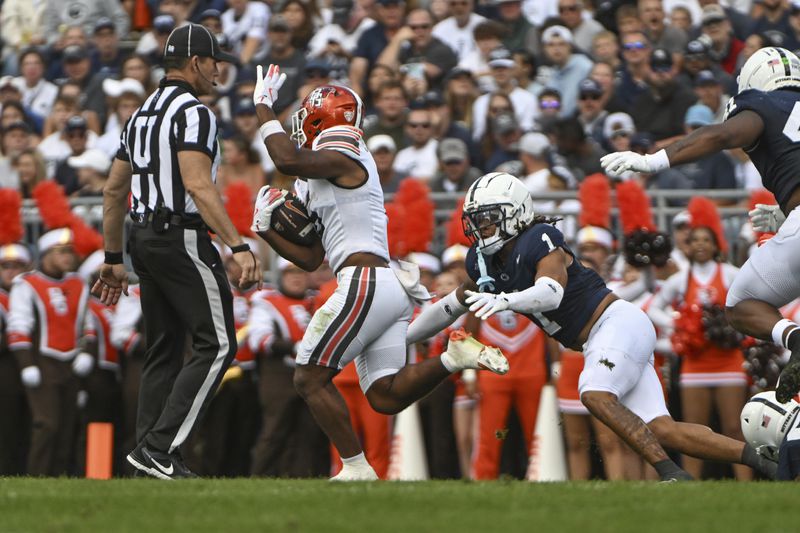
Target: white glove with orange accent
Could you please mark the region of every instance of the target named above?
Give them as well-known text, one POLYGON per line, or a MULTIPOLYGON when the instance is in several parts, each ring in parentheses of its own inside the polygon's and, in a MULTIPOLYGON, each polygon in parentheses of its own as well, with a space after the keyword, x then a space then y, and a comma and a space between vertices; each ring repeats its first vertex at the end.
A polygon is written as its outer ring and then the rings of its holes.
POLYGON ((272 107, 277 99, 279 90, 286 81, 286 73, 281 73, 278 65, 270 64, 265 77, 262 73, 262 68, 259 64, 257 67, 257 78, 253 96, 253 100, 255 105, 261 104, 272 107))
POLYGON ((274 210, 285 202, 288 191, 267 186, 263 186, 258 193, 255 206, 251 230, 255 232, 263 232, 270 229, 271 219, 271 215, 274 210))
POLYGON ((754 231, 766 233, 776 233, 786 219, 786 217, 780 209, 779 205, 760 204, 756 204, 754 209, 748 212, 748 215, 754 231))

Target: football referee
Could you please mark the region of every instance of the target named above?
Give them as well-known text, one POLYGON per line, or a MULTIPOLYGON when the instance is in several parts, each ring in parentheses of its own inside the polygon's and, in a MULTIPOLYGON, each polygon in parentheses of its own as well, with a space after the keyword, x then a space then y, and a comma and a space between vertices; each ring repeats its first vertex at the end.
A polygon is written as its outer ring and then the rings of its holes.
POLYGON ((147 348, 141 380, 137 420, 137 446, 126 458, 137 470, 161 479, 195 477, 182 460, 179 448, 203 415, 221 379, 237 351, 231 292, 221 260, 207 233, 212 230, 233 250, 233 258, 243 270, 239 286, 246 287, 262 282, 260 264, 230 222, 214 183, 220 156, 216 118, 197 98, 212 93, 218 74, 217 61, 235 61, 234 57, 222 52, 215 37, 203 26, 191 24, 175 29, 168 38, 164 52, 165 78, 123 127, 119 149, 104 190, 104 214, 105 262, 94 290, 106 304, 114 304, 127 288, 127 277, 122 261, 122 231, 128 195, 132 191, 131 217, 134 221, 127 245, 134 269, 139 278, 147 348), (186 334, 192 337, 191 356, 183 363, 186 334))

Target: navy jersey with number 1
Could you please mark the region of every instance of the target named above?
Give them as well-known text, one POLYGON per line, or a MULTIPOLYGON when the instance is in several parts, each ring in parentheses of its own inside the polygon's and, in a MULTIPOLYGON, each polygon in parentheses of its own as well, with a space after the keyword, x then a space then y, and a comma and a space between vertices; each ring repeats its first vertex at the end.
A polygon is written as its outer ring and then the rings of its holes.
MULTIPOLYGON (((605 296, 611 292, 597 273, 581 265, 572 252, 566 245, 562 233, 550 224, 540 223, 528 228, 515 239, 513 250, 505 264, 501 265, 496 255, 485 257, 487 272, 494 279, 495 293, 523 291, 534 285, 536 276, 536 268, 540 260, 557 248, 561 248, 574 259, 567 269, 568 278, 561 304, 555 310, 525 315, 547 333, 566 347, 575 348, 581 331, 605 296)), ((472 245, 467 255, 466 262, 467 272, 474 282, 481 278, 477 258, 476 245, 472 245)))

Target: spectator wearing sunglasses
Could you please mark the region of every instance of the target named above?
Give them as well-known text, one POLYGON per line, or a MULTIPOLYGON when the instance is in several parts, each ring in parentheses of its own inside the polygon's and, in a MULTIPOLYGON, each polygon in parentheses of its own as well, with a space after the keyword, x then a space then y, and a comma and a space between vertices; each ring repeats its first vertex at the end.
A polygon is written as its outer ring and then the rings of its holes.
POLYGON ((611 112, 628 110, 632 101, 647 89, 646 79, 649 72, 649 63, 652 50, 649 40, 641 30, 622 34, 621 40, 622 56, 624 64, 624 69, 612 100, 607 104, 607 109, 611 112))
POLYGON ((587 136, 593 139, 599 144, 603 144, 603 124, 609 113, 603 107, 603 90, 599 83, 590 78, 586 78, 579 84, 578 108, 577 117, 579 121, 583 126, 587 136))
POLYGON ((738 90, 735 80, 731 75, 724 71, 718 63, 711 61, 707 45, 700 39, 689 41, 684 51, 684 57, 681 67, 681 71, 679 75, 679 82, 686 86, 690 86, 694 85, 700 72, 706 71, 710 71, 721 85, 726 93, 735 95, 738 90))
POLYGON ((409 141, 409 145, 398 152, 393 165, 394 170, 405 176, 427 181, 433 177, 438 169, 437 147, 439 142, 433 137, 433 123, 431 113, 428 109, 412 109, 408 113, 405 129, 406 135, 409 141))
POLYGON ((627 113, 617 112, 607 116, 603 122, 602 127, 603 142, 601 143, 604 148, 609 151, 626 151, 631 150, 631 140, 636 133, 636 129, 632 118, 627 113))
POLYGON ((533 130, 548 132, 558 119, 561 109, 561 95, 559 91, 555 89, 548 88, 541 91, 539 95, 539 114, 536 120, 533 130))
POLYGON ((604 30, 603 26, 598 22, 592 18, 584 17, 584 4, 582 0, 559 0, 558 5, 559 17, 563 23, 572 33, 575 46, 581 50, 588 53, 592 50, 593 39, 596 35, 604 30))
POLYGON ((588 77, 594 64, 587 56, 572 52, 573 38, 571 31, 564 26, 556 25, 548 28, 543 32, 542 39, 546 59, 552 64, 551 74, 545 86, 559 91, 561 95, 561 106, 560 117, 573 116, 577 105, 578 87, 580 81, 588 77))

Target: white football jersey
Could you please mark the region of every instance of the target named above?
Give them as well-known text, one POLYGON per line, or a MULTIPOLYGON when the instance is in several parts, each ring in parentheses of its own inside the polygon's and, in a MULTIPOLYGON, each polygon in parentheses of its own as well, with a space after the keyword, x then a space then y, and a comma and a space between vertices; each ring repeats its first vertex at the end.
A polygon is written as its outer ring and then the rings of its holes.
POLYGON ((332 180, 318 179, 298 180, 295 185, 297 196, 303 200, 308 211, 318 216, 318 224, 322 226, 322 243, 331 267, 336 272, 350 255, 360 252, 370 253, 389 261, 387 230, 387 220, 382 189, 376 165, 363 140, 361 130, 348 126, 335 126, 324 131, 313 141, 312 150, 331 149, 344 154, 358 162, 367 173, 368 177, 365 183, 355 188, 347 188, 335 185, 332 180))

